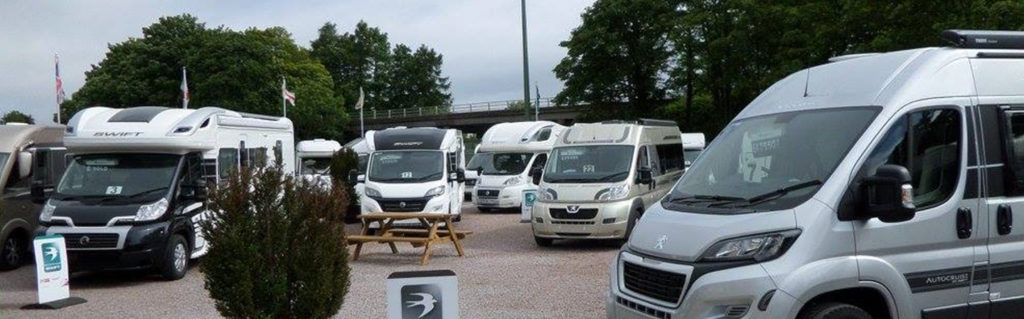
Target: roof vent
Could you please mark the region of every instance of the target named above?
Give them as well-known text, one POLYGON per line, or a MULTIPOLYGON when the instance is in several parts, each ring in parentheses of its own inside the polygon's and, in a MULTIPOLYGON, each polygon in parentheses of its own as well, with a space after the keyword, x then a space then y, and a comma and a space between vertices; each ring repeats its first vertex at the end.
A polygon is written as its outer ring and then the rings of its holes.
POLYGON ((994 49, 1024 49, 1024 32, 1017 31, 979 30, 946 30, 941 33, 942 38, 959 48, 994 49))

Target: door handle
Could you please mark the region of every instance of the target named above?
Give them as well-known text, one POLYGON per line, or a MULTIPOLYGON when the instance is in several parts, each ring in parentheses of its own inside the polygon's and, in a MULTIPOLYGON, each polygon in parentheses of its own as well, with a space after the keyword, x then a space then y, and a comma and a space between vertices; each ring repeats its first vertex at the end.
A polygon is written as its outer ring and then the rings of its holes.
POLYGON ((1006 235, 1011 233, 1013 228, 1013 214, 1012 207, 1008 205, 1004 204, 998 207, 997 212, 997 230, 999 235, 1006 235))
POLYGON ((959 239, 966 239, 971 237, 973 230, 973 219, 971 209, 962 207, 958 209, 957 216, 957 221, 956 225, 957 229, 957 234, 959 239))

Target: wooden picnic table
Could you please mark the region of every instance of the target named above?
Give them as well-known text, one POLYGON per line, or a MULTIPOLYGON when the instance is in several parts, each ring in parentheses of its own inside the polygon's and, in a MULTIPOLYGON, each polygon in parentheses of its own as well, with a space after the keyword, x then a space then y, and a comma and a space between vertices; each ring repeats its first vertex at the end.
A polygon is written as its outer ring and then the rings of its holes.
POLYGON ((452 242, 457 250, 458 256, 463 257, 464 253, 460 240, 473 232, 466 231, 456 231, 452 220, 455 215, 444 213, 364 213, 358 217, 362 223, 362 234, 346 236, 346 242, 357 245, 353 256, 353 261, 358 260, 363 244, 370 242, 386 243, 390 246, 392 253, 397 254, 396 242, 409 242, 414 247, 424 246, 424 250, 421 259, 421 265, 425 265, 429 261, 432 246, 447 242, 452 242), (425 229, 395 228, 393 223, 400 220, 418 220, 425 229), (376 231, 370 227, 377 222, 380 226, 376 231))

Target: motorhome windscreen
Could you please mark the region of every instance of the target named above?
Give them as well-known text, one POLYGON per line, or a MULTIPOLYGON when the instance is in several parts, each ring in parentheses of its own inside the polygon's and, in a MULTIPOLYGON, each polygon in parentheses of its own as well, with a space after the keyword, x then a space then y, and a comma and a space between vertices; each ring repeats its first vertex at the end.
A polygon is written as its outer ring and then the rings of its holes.
POLYGON ((493 153, 488 156, 490 160, 484 161, 482 164, 482 173, 489 175, 517 175, 522 173, 526 168, 534 153, 493 153))
POLYGON ((688 211, 722 213, 787 209, 794 207, 808 199, 832 173, 880 110, 875 107, 856 107, 779 113, 740 120, 729 124, 710 147, 705 150, 663 202, 667 208, 688 211))
POLYGON ((543 176, 544 183, 607 183, 623 181, 629 176, 635 146, 627 145, 593 145, 591 146, 574 146, 560 147, 553 149, 551 159, 546 166, 543 176))
POLYGON ((329 174, 330 168, 331 158, 327 157, 323 157, 319 158, 301 158, 301 165, 300 174, 319 174, 324 175, 329 174))
POLYGON ((384 151, 373 153, 370 158, 368 180, 383 183, 414 183, 438 180, 443 177, 444 155, 439 151, 384 151))
POLYGON ((482 170, 485 162, 490 162, 493 154, 491 153, 476 153, 474 155, 466 166, 466 171, 473 171, 482 170))
POLYGON ((182 156, 163 154, 106 154, 102 155, 86 155, 76 156, 66 171, 53 197, 60 200, 71 200, 93 198, 123 200, 129 202, 148 202, 167 194, 182 156))

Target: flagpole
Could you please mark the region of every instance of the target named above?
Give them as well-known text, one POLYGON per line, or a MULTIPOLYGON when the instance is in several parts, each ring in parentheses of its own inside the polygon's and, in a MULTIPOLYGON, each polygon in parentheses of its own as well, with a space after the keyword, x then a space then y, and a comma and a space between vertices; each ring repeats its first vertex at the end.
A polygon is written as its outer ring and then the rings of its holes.
MULTIPOLYGON (((56 93, 57 97, 56 102, 56 111, 57 109, 56 115, 57 125, 61 124, 61 99, 59 90, 63 90, 61 86, 56 93)), ((59 81, 60 80, 59 69, 59 56, 55 53, 55 63, 56 75, 59 81)))
POLYGON ((365 137, 364 120, 364 113, 363 108, 360 108, 360 121, 361 137, 365 137))
POLYGON ((286 89, 286 82, 284 77, 283 75, 281 76, 282 80, 282 99, 283 117, 287 118, 287 108, 286 104, 287 102, 283 90, 286 89))

